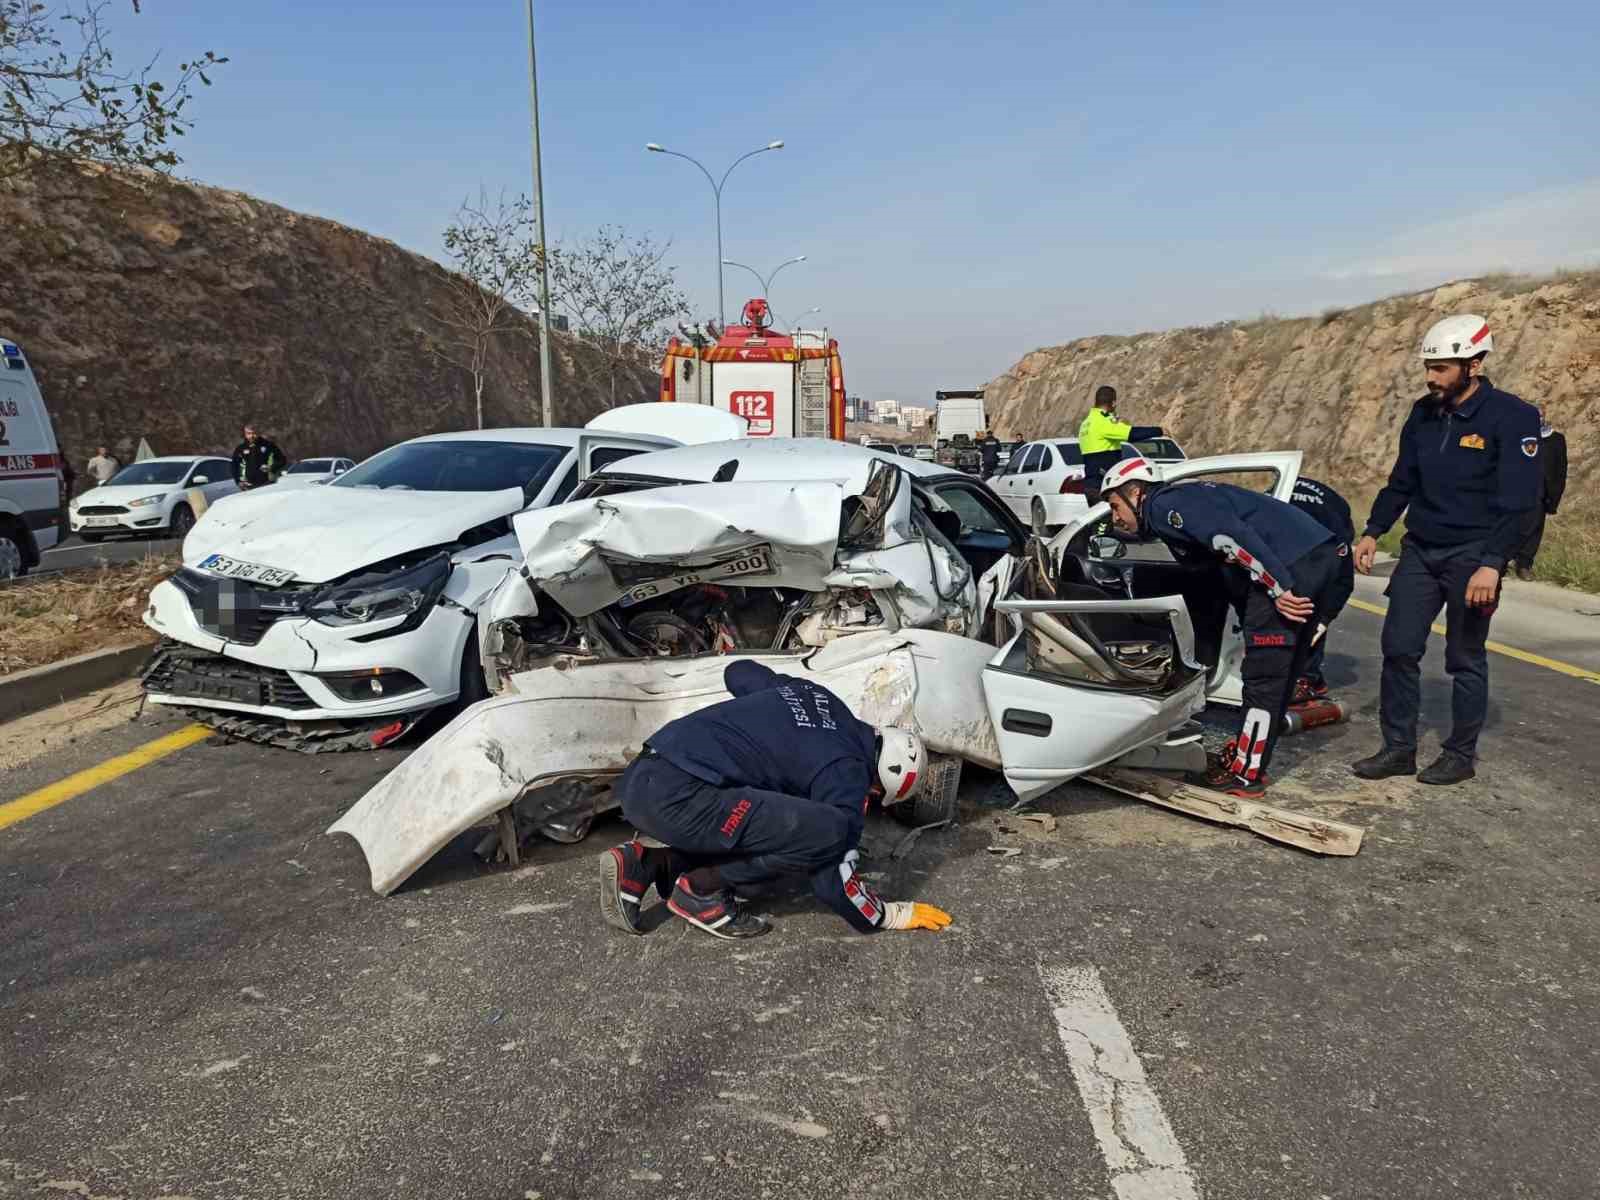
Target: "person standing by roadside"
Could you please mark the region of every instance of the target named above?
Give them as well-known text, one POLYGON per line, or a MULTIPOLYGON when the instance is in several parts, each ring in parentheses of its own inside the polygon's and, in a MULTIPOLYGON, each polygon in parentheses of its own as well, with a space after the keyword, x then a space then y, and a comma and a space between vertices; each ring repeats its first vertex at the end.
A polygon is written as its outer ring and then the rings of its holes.
POLYGON ((246 424, 243 429, 243 440, 235 449, 232 457, 234 474, 242 491, 274 483, 287 463, 282 452, 272 441, 260 436, 254 424, 246 424))
POLYGON ((86 473, 94 482, 95 487, 104 484, 120 470, 120 463, 110 452, 107 446, 102 445, 97 448, 97 453, 89 459, 86 465, 86 473))
POLYGON ((1539 488, 1540 420, 1535 407, 1495 387, 1483 373, 1484 357, 1492 351, 1492 331, 1483 317, 1468 314, 1441 320, 1424 335, 1421 351, 1429 394, 1416 402, 1401 431, 1397 460, 1353 551, 1358 572, 1371 573, 1379 538, 1405 513, 1408 525, 1402 552, 1386 593, 1390 601, 1382 633, 1383 664, 1380 688, 1381 751, 1352 765, 1355 774, 1367 780, 1415 774, 1421 783, 1452 785, 1474 777, 1477 741, 1487 716, 1488 688, 1487 636, 1507 562, 1515 551, 1526 514, 1536 503, 1539 488), (1452 731, 1437 760, 1418 774, 1416 764, 1421 660, 1432 624, 1442 607, 1446 613, 1446 671, 1452 678, 1452 731))
POLYGON ((1540 455, 1543 464, 1538 501, 1525 517, 1521 530, 1521 540, 1513 558, 1518 579, 1530 582, 1534 577, 1533 568, 1542 540, 1547 517, 1557 514, 1566 487, 1568 464, 1566 437, 1543 420, 1541 412, 1540 455))
POLYGON ((981 447, 982 477, 986 480, 991 478, 998 472, 999 460, 999 442, 991 432, 985 438, 981 447))
POLYGON ((1080 425, 1078 441, 1084 464, 1086 497, 1090 506, 1099 503, 1101 482, 1106 472, 1124 457, 1124 446, 1128 441, 1160 436, 1162 432, 1159 427, 1137 427, 1116 418, 1117 392, 1112 386, 1097 387, 1092 406, 1080 425))

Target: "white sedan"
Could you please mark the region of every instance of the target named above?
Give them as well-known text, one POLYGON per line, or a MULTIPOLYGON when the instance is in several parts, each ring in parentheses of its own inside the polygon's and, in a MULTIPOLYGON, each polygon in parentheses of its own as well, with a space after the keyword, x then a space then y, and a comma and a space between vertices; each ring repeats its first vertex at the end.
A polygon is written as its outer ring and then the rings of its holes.
POLYGON ((282 491, 276 486, 250 490, 208 511, 183 543, 183 569, 153 590, 143 621, 164 638, 141 677, 152 702, 180 707, 234 735, 306 751, 376 747, 401 736, 434 706, 485 695, 476 631, 476 607, 522 562, 510 518, 521 510, 561 503, 592 470, 626 457, 697 439, 721 439, 746 428, 742 419, 706 406, 646 404, 608 411, 584 429, 505 429, 431 435, 386 449, 323 487, 282 491))
POLYGON ((239 490, 233 478, 231 461, 221 457, 170 456, 147 459, 124 467, 108 481, 78 496, 69 507, 70 530, 88 542, 97 542, 112 534, 159 534, 182 538, 196 525, 196 511, 239 490))
MULTIPOLYGON (((1076 438, 1055 438, 1020 445, 997 473, 986 480, 990 487, 1021 521, 1049 529, 1059 528, 1080 517, 1088 508, 1083 458, 1076 438)), ((1135 450, 1158 463, 1167 464, 1186 461, 1186 456, 1176 442, 1164 436, 1130 443, 1135 450)))
MULTIPOLYGON (((1205 756, 1188 719, 1209 699, 1239 703, 1240 636, 1216 562, 1177 563, 1163 546, 1094 538, 1106 506, 1098 505, 1048 543, 1033 538, 978 481, 955 471, 836 442, 760 439, 656 451, 594 475, 566 505, 518 515, 514 522, 524 561, 478 609, 479 638, 493 698, 467 709, 362 798, 332 829, 361 843, 376 892, 390 892, 453 837, 502 809, 554 841, 576 841, 614 800, 603 786, 663 723, 722 699, 726 655, 754 655, 773 668, 826 682, 865 721, 916 726, 934 754, 928 793, 902 814, 918 824, 950 817, 962 760, 1001 771, 1019 800, 1028 800, 1105 763, 1197 770, 1205 756)), ((1287 496, 1298 474, 1299 453, 1197 459, 1174 472, 1174 485, 1219 474, 1287 496)))
POLYGON ((354 467, 352 459, 335 457, 306 459, 296 462, 280 475, 275 486, 290 488, 329 483, 354 467))

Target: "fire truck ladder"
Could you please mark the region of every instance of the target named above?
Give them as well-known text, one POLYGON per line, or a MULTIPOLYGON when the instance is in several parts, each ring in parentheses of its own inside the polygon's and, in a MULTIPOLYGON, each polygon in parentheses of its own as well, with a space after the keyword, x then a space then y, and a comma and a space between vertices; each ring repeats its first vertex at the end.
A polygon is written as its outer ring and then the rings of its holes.
POLYGON ((830 432, 829 415, 829 360, 825 358, 809 358, 799 361, 799 408, 795 433, 799 437, 828 437, 830 432))

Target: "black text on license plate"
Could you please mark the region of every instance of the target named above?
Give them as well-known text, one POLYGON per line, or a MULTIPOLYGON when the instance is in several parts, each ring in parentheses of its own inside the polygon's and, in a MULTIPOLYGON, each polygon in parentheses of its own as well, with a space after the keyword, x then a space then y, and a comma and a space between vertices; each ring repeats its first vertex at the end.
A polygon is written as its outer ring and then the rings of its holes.
POLYGON ((262 702, 262 687, 260 681, 256 680, 216 677, 183 670, 175 670, 172 677, 171 691, 174 695, 227 701, 260 706, 262 702))
POLYGON ((771 574, 770 552, 766 546, 731 559, 630 587, 617 602, 620 607, 626 608, 694 585, 720 582, 740 576, 771 574))

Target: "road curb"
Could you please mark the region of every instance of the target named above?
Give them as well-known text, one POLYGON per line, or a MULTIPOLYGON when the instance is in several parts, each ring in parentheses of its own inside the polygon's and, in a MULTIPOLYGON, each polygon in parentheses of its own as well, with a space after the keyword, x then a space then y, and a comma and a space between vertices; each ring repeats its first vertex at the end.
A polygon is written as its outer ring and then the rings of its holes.
POLYGON ((82 655, 0 678, 0 722, 8 721, 49 707, 130 678, 154 649, 154 643, 140 642, 82 655))

